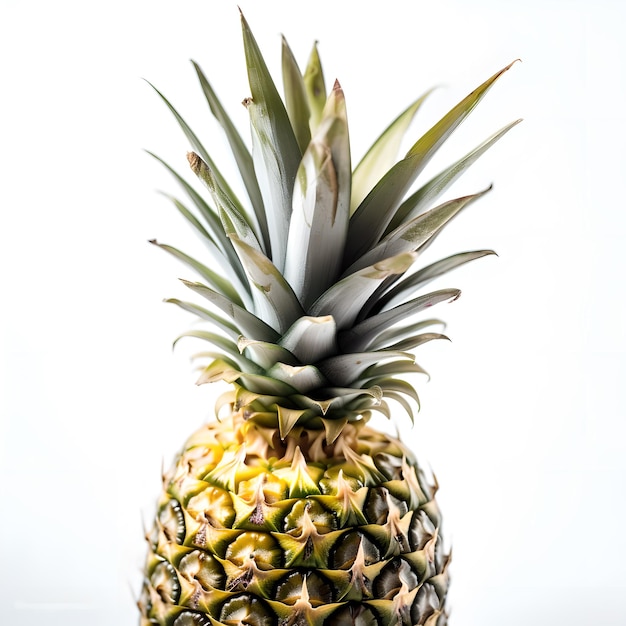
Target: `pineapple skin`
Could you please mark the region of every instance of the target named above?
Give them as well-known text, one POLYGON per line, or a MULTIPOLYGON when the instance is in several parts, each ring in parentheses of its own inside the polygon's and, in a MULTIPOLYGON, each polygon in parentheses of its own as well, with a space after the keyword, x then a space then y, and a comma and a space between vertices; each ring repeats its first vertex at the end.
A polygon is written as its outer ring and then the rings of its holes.
POLYGON ((294 428, 283 441, 275 429, 245 418, 248 407, 238 409, 234 402, 230 416, 204 426, 192 435, 165 477, 154 526, 146 538, 149 546, 140 604, 141 626, 253 625, 258 626, 419 626, 445 626, 449 557, 445 554, 440 531, 441 517, 435 500, 436 486, 430 485, 409 449, 400 440, 377 431, 362 422, 349 423, 329 446, 324 429, 294 428))

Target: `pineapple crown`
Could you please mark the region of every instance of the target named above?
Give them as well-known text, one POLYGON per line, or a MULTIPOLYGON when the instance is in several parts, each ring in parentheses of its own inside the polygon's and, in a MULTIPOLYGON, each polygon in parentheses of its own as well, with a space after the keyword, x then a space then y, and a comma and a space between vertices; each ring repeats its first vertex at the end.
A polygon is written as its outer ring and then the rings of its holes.
POLYGON ((328 442, 333 442, 348 421, 366 420, 374 409, 389 416, 388 399, 396 400, 413 419, 412 400, 420 406, 415 388, 402 378, 405 374, 426 373, 414 360, 413 349, 426 342, 447 337, 431 330, 440 320, 418 318, 417 314, 438 303, 457 299, 458 289, 442 289, 417 295, 420 288, 433 279, 469 261, 493 254, 490 249, 459 253, 418 269, 415 262, 451 219, 488 190, 433 205, 442 193, 480 156, 521 120, 507 125, 449 167, 412 191, 416 179, 433 155, 510 65, 497 72, 449 111, 398 160, 397 155, 407 129, 429 92, 416 99, 388 126, 353 170, 351 160, 345 97, 338 81, 328 95, 316 45, 302 74, 284 37, 282 43, 282 72, 284 99, 280 95, 246 20, 242 15, 243 40, 251 96, 243 101, 251 119, 252 151, 248 149, 200 67, 193 63, 210 110, 227 137, 248 197, 244 202, 238 198, 195 133, 168 100, 158 92, 175 117, 194 150, 187 155, 191 169, 209 191, 208 199, 162 161, 184 189, 187 203, 173 197, 174 205, 206 244, 211 262, 206 265, 171 246, 151 241, 195 270, 202 282, 182 281, 187 287, 208 301, 209 308, 176 299, 167 300, 209 322, 211 330, 192 329, 182 335, 207 340, 214 350, 202 354, 212 360, 202 371, 198 384, 224 380, 235 385, 227 401, 244 410, 247 418, 278 427, 283 439, 294 427, 325 428, 328 442))

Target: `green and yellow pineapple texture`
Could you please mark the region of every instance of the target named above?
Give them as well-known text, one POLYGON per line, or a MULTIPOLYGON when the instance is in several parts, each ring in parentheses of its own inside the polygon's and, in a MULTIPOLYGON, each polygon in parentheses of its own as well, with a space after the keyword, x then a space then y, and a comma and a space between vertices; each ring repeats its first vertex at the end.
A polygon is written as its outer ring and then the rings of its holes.
POLYGON ((250 117, 251 148, 241 137, 200 68, 195 66, 208 106, 228 140, 247 196, 236 195, 203 145, 172 105, 163 97, 189 140, 189 167, 207 190, 201 193, 167 165, 185 193, 173 203, 207 245, 207 258, 203 263, 168 245, 153 242, 191 267, 201 280, 183 283, 197 295, 192 301, 170 300, 207 323, 184 334, 208 342, 198 384, 224 380, 230 387, 216 402, 216 419, 194 432, 165 476, 154 524, 147 536, 149 548, 139 606, 142 626, 443 626, 448 623, 446 604, 449 557, 443 545, 435 485, 431 484, 404 442, 367 425, 375 411, 390 418, 392 408, 411 417, 419 399, 407 376, 423 373, 412 352, 423 343, 441 338, 438 320, 419 315, 435 304, 456 300, 461 292, 452 288, 423 292, 426 283, 465 263, 493 253, 489 250, 465 251, 421 267, 418 258, 451 219, 485 192, 437 203, 438 198, 481 155, 516 123, 508 125, 430 180, 416 182, 424 166, 508 67, 496 73, 447 113, 399 159, 397 150, 426 95, 416 100, 391 123, 356 166, 352 165, 344 94, 338 81, 327 91, 316 46, 302 73, 284 39, 282 50, 282 98, 243 16, 243 39, 250 92, 243 102, 250 117))

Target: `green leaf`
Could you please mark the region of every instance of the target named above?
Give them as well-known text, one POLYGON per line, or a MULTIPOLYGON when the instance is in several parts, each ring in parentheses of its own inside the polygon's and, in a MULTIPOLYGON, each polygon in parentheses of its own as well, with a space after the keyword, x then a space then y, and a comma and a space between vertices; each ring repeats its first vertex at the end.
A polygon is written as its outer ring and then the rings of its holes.
POLYGON ((214 241, 224 255, 228 260, 228 266, 232 267, 243 284, 247 282, 245 273, 237 255, 234 250, 232 244, 224 232, 219 218, 215 212, 198 192, 170 166, 159 157, 152 153, 147 152, 153 157, 161 163, 174 177, 192 201, 205 221, 205 223, 214 241))
POLYGON ((298 422, 300 418, 309 413, 309 409, 292 409, 276 405, 279 425, 279 432, 281 440, 285 439, 289 433, 298 422))
POLYGON ((423 374, 427 376, 429 375, 423 368, 413 361, 401 360, 393 360, 382 363, 378 363, 366 369, 359 378, 361 382, 369 384, 374 380, 380 378, 393 377, 404 374, 423 374))
MULTIPOLYGON (((325 429, 326 441, 328 445, 332 445, 336 440, 344 429, 349 420, 348 416, 336 419, 332 418, 320 418, 325 429)), ((333 496, 328 496, 330 505, 334 499, 335 509, 338 515, 342 515, 345 516, 345 520, 341 520, 342 527, 344 527, 349 515, 354 512, 356 515, 356 510, 353 509, 349 511, 343 508, 342 504, 333 496)), ((359 512, 360 516, 358 521, 359 525, 367 523, 366 518, 359 512)))
POLYGON ((309 305, 337 280, 340 272, 349 218, 350 178, 350 151, 344 94, 337 82, 327 102, 318 131, 311 141, 300 164, 293 194, 293 206, 286 255, 284 275, 305 308, 309 305))
POLYGON ((196 63, 192 61, 211 111, 224 130, 253 208, 256 220, 265 249, 270 252, 270 245, 266 214, 261 194, 255 172, 251 154, 236 128, 220 102, 201 69, 196 63))
POLYGON ((176 197, 161 191, 161 194, 170 200, 181 214, 190 224, 209 248, 213 254, 219 257, 223 257, 223 253, 216 243, 214 238, 206 229, 200 220, 176 197))
POLYGON ((440 325, 445 328, 444 322, 437 319, 426 319, 418 322, 402 326, 394 326, 379 334, 371 344, 367 345, 367 349, 374 349, 378 350, 392 347, 394 343, 417 335, 426 328, 436 325, 440 325))
POLYGON ((392 326, 425 309, 444 301, 455 301, 460 295, 460 289, 442 289, 416 298, 389 310, 367 318, 359 323, 349 330, 341 334, 339 338, 340 347, 344 350, 350 350, 357 349, 356 346, 366 346, 371 345, 378 335, 392 326))
POLYGON ((320 400, 303 395, 294 395, 291 399, 298 405, 312 410, 324 416, 329 415, 329 411, 332 409, 334 415, 336 411, 345 407, 359 398, 364 397, 379 402, 382 400, 382 391, 379 387, 374 386, 365 389, 359 388, 347 388, 331 387, 320 390, 320 394, 323 393, 326 399, 320 400))
MULTIPOLYGON (((204 227, 200 221, 185 205, 176 198, 167 194, 162 194, 170 199, 177 209, 189 223, 199 235, 204 244, 209 249, 210 258, 215 261, 222 270, 229 276, 229 280, 234 290, 238 290, 241 298, 247 308, 252 306, 250 287, 245 277, 245 273, 240 265, 241 273, 243 277, 243 282, 237 271, 233 268, 224 254, 211 235, 204 227)), ((232 254, 238 259, 232 248, 232 244, 229 243, 232 254)))
POLYGON ((148 154, 161 163, 174 177, 181 186, 198 210, 200 214, 204 219, 212 239, 220 248, 224 254, 229 247, 236 260, 237 258, 228 239, 225 235, 219 219, 217 215, 213 209, 195 189, 166 162, 155 154, 148 151, 148 154))
POLYGON ((458 267, 471 261, 490 255, 495 255, 495 252, 491 250, 480 250, 454 254, 427 266, 419 270, 398 282, 395 287, 387 292, 384 296, 380 298, 376 305, 372 310, 374 313, 391 308, 401 302, 408 296, 413 293, 419 288, 438 277, 445 274, 458 267))
POLYGON ((336 323, 332 316, 315 317, 309 316, 302 316, 284 333, 280 340, 280 345, 287 349, 297 357, 301 363, 316 363, 321 359, 337 352, 336 335, 336 323))
POLYGON ((286 110, 251 31, 243 15, 241 15, 245 54, 252 97, 244 101, 250 115, 253 141, 253 158, 257 177, 264 201, 264 205, 272 208, 267 213, 272 259, 277 268, 283 271, 287 237, 291 212, 292 192, 301 153, 290 123, 286 110))
POLYGON ((395 163, 405 134, 419 109, 432 90, 424 94, 403 111, 385 130, 373 144, 354 170, 353 177, 351 205, 351 215, 355 211, 375 185, 395 163))
POLYGON ((388 276, 403 273, 411 266, 417 256, 413 253, 405 253, 400 255, 387 259, 350 275, 336 283, 320 296, 309 309, 308 313, 314 316, 321 316, 330 315, 334 318, 339 330, 351 326, 359 314, 361 308, 377 288, 388 276))
POLYGON ((355 381, 360 379, 360 375, 370 366, 388 358, 403 358, 412 362, 414 358, 411 354, 403 352, 382 351, 375 351, 373 352, 362 352, 345 354, 334 356, 324 360, 317 365, 319 369, 333 384, 344 387, 348 386, 355 381))
POLYGON ((215 306, 228 315, 235 323, 239 333, 258 340, 274 342, 278 339, 278 334, 264 321, 255 315, 232 302, 231 300, 206 286, 201 283, 187 281, 183 280, 183 284, 190 289, 199 294, 208 300, 215 306))
POLYGON ((282 71, 286 109, 299 146, 301 152, 304 153, 311 139, 311 131, 309 123, 310 111, 304 80, 292 51, 287 42, 286 38, 282 36, 282 71))
POLYGON ((310 365, 300 365, 294 366, 279 362, 267 371, 267 375, 282 381, 294 388, 301 394, 306 394, 329 383, 316 366, 310 365))
POLYGON ((264 395, 278 396, 285 398, 297 393, 297 390, 284 382, 268 376, 247 374, 243 372, 240 377, 240 382, 250 391, 264 395))
POLYGON ((231 283, 220 274, 212 270, 176 248, 166 244, 162 244, 153 239, 150 243, 169 253, 193 269, 215 289, 236 304, 243 307, 243 302, 231 283))
MULTIPOLYGON (((219 334, 197 329, 191 329, 178 336, 174 343, 175 346, 182 338, 191 338, 200 339, 208 342, 212 345, 221 350, 230 357, 230 361, 239 369, 250 373, 261 373, 261 368, 253 361, 242 356, 235 343, 231 340, 219 334)), ((207 356, 207 353, 201 353, 196 356, 207 356)))
POLYGON ((276 267, 267 257, 232 234, 231 240, 244 266, 253 289, 253 298, 261 317, 269 323, 279 334, 283 334, 298 318, 304 315, 304 311, 290 286, 276 267))
POLYGON ((246 215, 240 213, 227 194, 221 188, 211 169, 197 154, 190 152, 187 155, 190 166, 192 170, 205 185, 210 192, 220 212, 220 217, 225 234, 229 236, 233 234, 237 235, 240 239, 259 251, 263 250, 246 215))
POLYGON ((474 108, 497 79, 510 68, 512 63, 495 74, 482 84, 454 107, 413 145, 404 159, 395 164, 376 185, 364 200, 352 216, 344 265, 348 266, 374 246, 380 239, 415 179, 438 149, 474 108))
POLYGON ((244 208, 224 178, 199 139, 175 108, 155 86, 148 82, 148 83, 162 99, 173 115, 183 131, 187 139, 195 151, 199 153, 202 158, 211 168, 220 185, 231 198, 234 204, 238 207, 241 212, 245 212, 244 208))
POLYGON ((409 397, 419 406, 420 403, 419 398, 413 385, 404 380, 393 377, 380 377, 380 378, 370 380, 371 383, 376 384, 382 388, 385 395, 389 394, 389 392, 394 391, 409 397))
POLYGON ((485 152, 510 130, 523 120, 516 120, 497 132, 469 153, 429 181, 403 202, 390 222, 386 232, 390 232, 417 215, 425 208, 434 201, 444 192, 485 152))
MULTIPOLYGON (((383 390, 385 398, 393 400, 399 404, 407 414, 413 425, 415 422, 415 414, 411 405, 401 392, 400 393, 388 387, 383 390)), ((385 383, 389 381, 393 382, 397 379, 387 379, 381 382, 385 383)), ((420 408, 419 397, 418 398, 417 405, 418 411, 420 408)))
POLYGON ((433 340, 443 339, 449 341, 450 339, 445 335, 438 333, 422 333, 417 335, 411 336, 385 347, 385 349, 395 351, 408 351, 413 350, 423 344, 433 340))
POLYGON ((413 400, 419 411, 420 405, 420 401, 417 392, 413 386, 406 381, 393 377, 372 379, 371 383, 378 384, 383 390, 385 397, 391 398, 400 403, 409 415, 413 422, 413 412, 410 404, 406 401, 405 396, 413 400))
POLYGON ((489 191, 491 187, 482 192, 448 201, 424 213, 401 225, 387 236, 376 246, 356 261, 345 273, 348 274, 375 263, 385 258, 405 252, 419 250, 431 242, 452 219, 464 208, 489 191))
POLYGON ((232 338, 236 340, 241 334, 241 330, 235 325, 229 321, 224 319, 213 312, 193 303, 186 302, 175 298, 170 298, 165 300, 165 302, 174 304, 186 311, 196 315, 201 318, 212 323, 232 338))
POLYGON ((217 359, 213 361, 205 368, 203 370, 200 376, 196 381, 196 385, 200 385, 220 381, 224 381, 228 383, 232 383, 238 380, 242 374, 237 367, 231 360, 225 358, 223 359, 217 359))
POLYGON ((265 369, 269 369, 278 362, 281 362, 290 365, 298 365, 298 359, 287 349, 275 343, 253 340, 242 336, 239 338, 237 346, 242 353, 248 354, 253 362, 258 364, 265 369))
POLYGON ((308 98, 311 115, 310 125, 313 133, 317 127, 321 119, 327 96, 327 92, 321 63, 316 42, 313 47, 309 57, 308 63, 303 77, 308 98))

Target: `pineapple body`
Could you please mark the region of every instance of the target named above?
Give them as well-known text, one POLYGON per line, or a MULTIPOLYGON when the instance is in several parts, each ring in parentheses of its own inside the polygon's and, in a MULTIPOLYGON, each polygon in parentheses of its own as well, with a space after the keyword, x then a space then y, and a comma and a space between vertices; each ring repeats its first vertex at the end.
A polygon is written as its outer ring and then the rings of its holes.
POLYGON ((417 179, 431 158, 510 65, 496 73, 450 110, 398 160, 397 153, 406 132, 426 96, 417 99, 389 125, 358 164, 352 168, 345 97, 338 82, 327 92, 316 46, 303 73, 283 39, 283 99, 280 95, 247 23, 242 19, 244 47, 251 94, 243 100, 250 118, 252 147, 250 151, 198 65, 194 65, 210 109, 230 145, 248 197, 238 198, 208 152, 174 107, 161 95, 190 142, 189 165, 209 195, 204 195, 167 165, 183 189, 185 200, 172 197, 175 206, 208 247, 208 261, 197 261, 174 247, 151 241, 196 271, 202 282, 182 281, 208 304, 169 300, 207 323, 182 335, 210 343, 197 384, 221 381, 233 386, 216 404, 218 420, 203 427, 190 438, 166 476, 149 544, 140 608, 142 626, 445 626, 449 559, 444 553, 434 486, 428 484, 410 449, 397 439, 372 429, 367 422, 375 411, 389 417, 396 406, 413 418, 420 399, 407 377, 426 372, 415 362, 414 349, 426 342, 447 337, 431 328, 443 325, 439 319, 417 317, 436 304, 455 301, 461 292, 451 287, 419 294, 425 284, 468 262, 494 253, 490 249, 461 252, 417 269, 421 253, 459 212, 486 192, 435 202, 471 164, 518 122, 509 124, 424 184, 417 179))
POLYGON ((324 430, 295 429, 282 441, 276 430, 245 419, 241 408, 223 420, 202 426, 188 441, 171 470, 166 474, 155 525, 148 537, 149 549, 141 606, 142 626, 241 625, 255 626, 440 625, 447 624, 443 610, 447 588, 447 560, 442 547, 439 512, 434 497, 435 489, 427 483, 410 450, 400 441, 359 422, 346 426, 330 446, 324 430))

